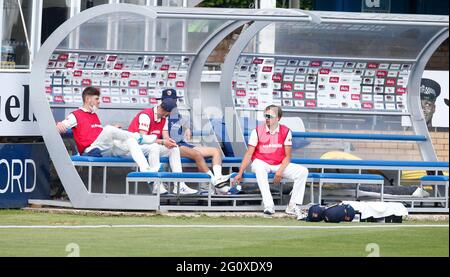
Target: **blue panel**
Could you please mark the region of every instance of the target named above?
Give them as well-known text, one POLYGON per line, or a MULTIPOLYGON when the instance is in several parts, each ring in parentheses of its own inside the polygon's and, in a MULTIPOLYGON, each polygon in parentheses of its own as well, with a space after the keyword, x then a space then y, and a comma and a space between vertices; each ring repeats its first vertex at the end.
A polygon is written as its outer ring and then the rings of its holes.
MULTIPOLYGON (((390 13, 420 14, 424 14, 449 15, 449 2, 440 0, 419 0, 415 1, 407 0, 390 0, 390 13)), ((362 10, 363 0, 338 0, 334 1, 326 0, 315 0, 314 3, 314 10, 352 12, 361 12, 362 10)), ((386 0, 381 0, 382 2, 386 0)))
POLYGON ((436 0, 418 0, 420 1, 416 1, 416 13, 421 14, 433 14, 448 15, 449 13, 449 3, 448 1, 436 0))
POLYGON ((447 176, 435 176, 429 175, 431 176, 424 176, 419 179, 422 181, 447 181, 447 182, 449 181, 449 177, 447 176))
MULTIPOLYGON (((82 156, 75 155, 70 157, 73 162, 83 162, 102 163, 135 163, 133 159, 130 157, 102 157, 82 156)), ((195 161, 188 158, 181 158, 181 162, 184 163, 195 163, 195 161)), ((160 157, 160 162, 165 164, 169 163, 169 158, 167 157, 160 157)))
POLYGON ((383 176, 374 174, 354 174, 334 173, 320 173, 322 174, 318 174, 318 178, 323 179, 347 179, 366 180, 384 180, 383 176))
MULTIPOLYGON (((293 138, 324 138, 347 139, 375 140, 412 141, 426 141, 426 137, 419 135, 396 135, 374 134, 360 134, 338 133, 312 132, 292 132, 293 138)), ((299 139, 298 142, 300 144, 304 144, 308 145, 309 143, 308 141, 302 142, 299 139)), ((244 131, 244 136, 249 137, 249 130, 244 131)))
POLYGON ((413 161, 395 161, 389 160, 391 161, 385 160, 387 161, 379 160, 343 160, 321 159, 312 159, 295 158, 291 159, 291 163, 304 164, 314 164, 319 165, 317 164, 328 165, 337 165, 360 166, 381 166, 404 167, 421 167, 425 168, 436 167, 448 168, 449 164, 448 162, 435 162, 413 161))
POLYGON ((49 155, 44 144, 0 144, 0 208, 16 208, 27 207, 29 199, 50 199, 49 155))
MULTIPOLYGON (((245 179, 254 179, 256 178, 256 174, 255 173, 245 172, 242 177, 245 179)), ((320 174, 318 173, 309 173, 308 176, 308 178, 319 178, 320 176, 320 174)), ((275 174, 273 173, 269 173, 268 176, 269 179, 273 179, 275 176, 275 174)), ((234 177, 236 176, 231 176, 234 177)))
POLYGON ((316 10, 331 11, 339 11, 356 12, 360 12, 361 10, 361 4, 362 4, 361 0, 337 0, 333 1, 327 0, 317 0, 315 1, 314 2, 314 9, 316 10))
POLYGON ((169 178, 186 179, 190 178, 201 179, 209 179, 212 177, 211 176, 205 173, 183 173, 163 172, 154 173, 148 172, 132 172, 127 175, 127 177, 132 178, 147 178, 145 177, 152 178, 169 178))

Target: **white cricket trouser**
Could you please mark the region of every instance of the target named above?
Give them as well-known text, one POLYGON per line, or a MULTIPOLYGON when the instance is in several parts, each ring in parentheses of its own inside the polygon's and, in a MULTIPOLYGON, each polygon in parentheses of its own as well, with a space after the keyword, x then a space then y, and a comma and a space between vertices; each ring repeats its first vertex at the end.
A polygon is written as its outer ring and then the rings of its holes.
POLYGON ((170 149, 162 145, 155 143, 148 145, 141 145, 141 148, 145 155, 148 155, 148 164, 149 162, 151 172, 158 172, 161 165, 160 161, 160 157, 169 157, 169 161, 172 172, 176 172, 181 173, 182 171, 182 167, 179 147, 177 147, 170 149))
MULTIPOLYGON (((256 175, 258 185, 262 195, 264 207, 267 208, 273 208, 274 206, 273 198, 270 190, 270 186, 268 180, 268 173, 275 173, 279 169, 281 165, 271 165, 259 159, 255 159, 252 163, 252 170, 256 175)), ((293 190, 292 188, 290 202, 299 205, 303 204, 303 201, 306 183, 308 175, 308 170, 306 167, 296 164, 290 163, 285 169, 282 175, 283 179, 284 178, 290 179, 294 181, 293 190)))
POLYGON ((100 149, 102 156, 126 156, 131 155, 134 160, 138 165, 141 171, 149 171, 149 165, 140 146, 137 141, 140 136, 139 134, 126 131, 120 129, 113 126, 105 126, 100 134, 97 138, 85 152, 88 152, 92 149, 96 148, 100 149))

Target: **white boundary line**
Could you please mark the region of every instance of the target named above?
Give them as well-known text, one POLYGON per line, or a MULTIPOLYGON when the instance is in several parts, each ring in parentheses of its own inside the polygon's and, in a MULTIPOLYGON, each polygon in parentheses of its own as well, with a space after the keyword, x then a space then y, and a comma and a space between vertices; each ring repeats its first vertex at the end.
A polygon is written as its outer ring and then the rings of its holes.
POLYGON ((321 229, 361 229, 384 228, 388 229, 397 228, 449 228, 449 225, 436 224, 408 225, 392 224, 378 225, 362 225, 358 226, 354 225, 350 226, 292 226, 270 225, 80 225, 68 226, 46 225, 22 226, 18 225, 4 226, 0 226, 0 230, 5 229, 105 229, 109 228, 113 229, 124 228, 171 228, 176 229, 181 228, 214 228, 212 229, 221 228, 242 229, 246 228, 253 229, 321 229))

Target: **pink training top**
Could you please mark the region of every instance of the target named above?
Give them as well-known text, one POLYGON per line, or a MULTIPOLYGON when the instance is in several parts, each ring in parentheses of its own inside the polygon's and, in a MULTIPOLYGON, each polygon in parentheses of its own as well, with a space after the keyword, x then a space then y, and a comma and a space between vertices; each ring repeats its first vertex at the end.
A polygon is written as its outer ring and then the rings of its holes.
POLYGON ((266 125, 264 124, 257 127, 256 130, 258 137, 258 143, 256 147, 255 151, 252 157, 252 161, 258 159, 263 161, 271 165, 277 165, 281 164, 283 160, 286 156, 284 143, 288 134, 290 130, 286 126, 279 124, 279 131, 273 135, 266 131, 266 125))

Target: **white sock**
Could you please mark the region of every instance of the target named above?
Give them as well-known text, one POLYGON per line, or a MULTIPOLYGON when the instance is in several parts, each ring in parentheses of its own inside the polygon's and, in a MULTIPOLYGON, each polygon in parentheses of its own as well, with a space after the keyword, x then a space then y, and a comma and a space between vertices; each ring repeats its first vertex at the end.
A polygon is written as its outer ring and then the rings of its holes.
POLYGON ((220 165, 214 165, 213 167, 213 171, 216 178, 218 178, 222 176, 222 166, 220 165))
POLYGON ((205 173, 207 174, 212 177, 210 178, 212 179, 216 178, 215 177, 213 173, 209 170, 209 171, 205 173))

